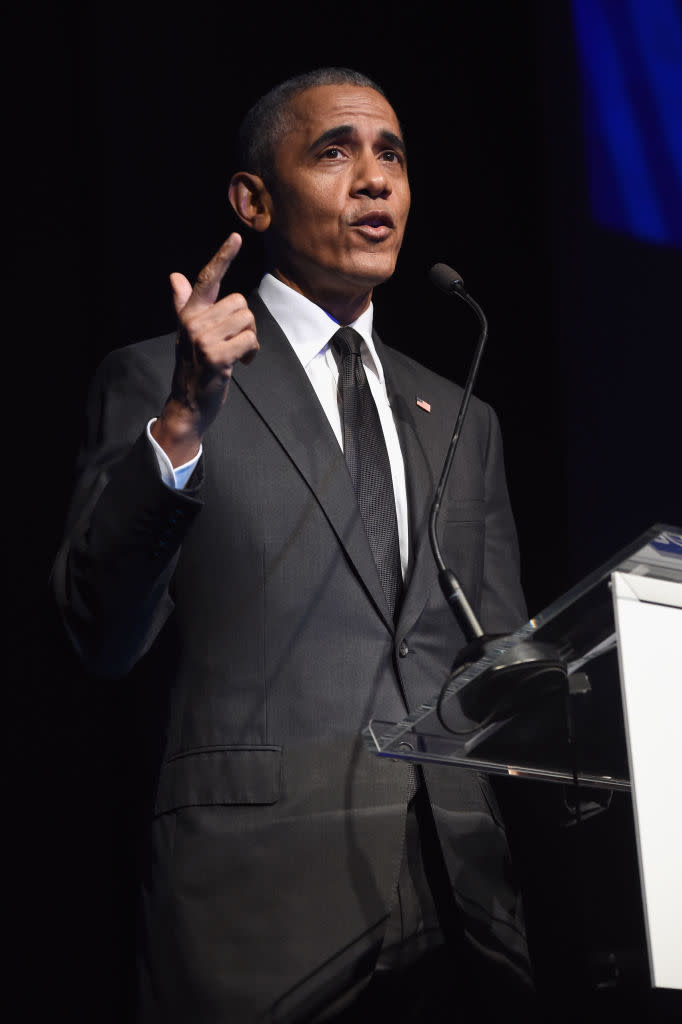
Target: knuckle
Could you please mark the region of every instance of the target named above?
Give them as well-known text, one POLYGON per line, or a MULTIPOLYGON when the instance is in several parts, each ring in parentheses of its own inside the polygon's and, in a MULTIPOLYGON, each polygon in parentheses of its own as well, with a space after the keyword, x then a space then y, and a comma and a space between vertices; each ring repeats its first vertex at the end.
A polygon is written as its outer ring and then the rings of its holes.
POLYGON ((213 269, 210 264, 203 267, 199 272, 197 276, 197 283, 201 285, 206 285, 212 282, 213 278, 213 269))

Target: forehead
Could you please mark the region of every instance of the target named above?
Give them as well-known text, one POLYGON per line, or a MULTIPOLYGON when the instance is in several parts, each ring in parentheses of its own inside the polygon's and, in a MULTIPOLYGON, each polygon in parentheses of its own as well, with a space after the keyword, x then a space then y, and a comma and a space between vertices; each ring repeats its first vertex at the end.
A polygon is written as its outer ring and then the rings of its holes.
POLYGON ((330 128, 343 125, 352 127, 372 133, 387 131, 399 136, 401 132, 396 114, 386 99, 372 88, 341 84, 316 86, 295 95, 289 103, 289 113, 292 118, 291 131, 301 139, 309 142, 330 128))

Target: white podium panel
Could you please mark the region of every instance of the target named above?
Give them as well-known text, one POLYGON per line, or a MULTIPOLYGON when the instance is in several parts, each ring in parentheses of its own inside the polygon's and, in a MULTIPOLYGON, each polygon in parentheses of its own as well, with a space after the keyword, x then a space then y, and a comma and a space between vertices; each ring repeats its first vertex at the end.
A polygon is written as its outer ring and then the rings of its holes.
POLYGON ((682 583, 614 571, 612 577, 615 619, 617 628, 620 674, 645 920, 652 985, 657 988, 682 989, 682 583))

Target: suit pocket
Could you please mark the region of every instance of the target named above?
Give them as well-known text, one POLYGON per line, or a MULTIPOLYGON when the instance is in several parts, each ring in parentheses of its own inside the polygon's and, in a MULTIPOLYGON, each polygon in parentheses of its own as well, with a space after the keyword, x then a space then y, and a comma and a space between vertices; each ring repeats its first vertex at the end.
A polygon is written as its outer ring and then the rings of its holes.
POLYGON ((485 503, 483 498, 467 498, 463 499, 455 499, 445 500, 442 509, 442 519, 448 522, 482 522, 485 515, 485 503))
POLYGON ((204 748, 178 754, 162 766, 154 814, 158 815, 184 807, 219 805, 267 805, 276 803, 280 798, 282 786, 282 748, 278 746, 233 746, 204 748))
POLYGON ((480 606, 483 573, 485 528, 484 517, 484 502, 480 500, 462 500, 449 503, 443 510, 443 520, 439 531, 443 557, 446 566, 452 570, 458 578, 473 608, 478 611, 480 606))

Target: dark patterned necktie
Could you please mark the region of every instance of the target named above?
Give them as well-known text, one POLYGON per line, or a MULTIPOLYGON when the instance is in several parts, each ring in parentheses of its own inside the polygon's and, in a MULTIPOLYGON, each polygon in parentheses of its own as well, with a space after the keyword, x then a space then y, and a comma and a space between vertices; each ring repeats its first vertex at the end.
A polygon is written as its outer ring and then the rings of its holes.
POLYGON ((338 389, 341 398, 344 454, 356 494, 361 515, 391 614, 394 615, 402 588, 399 542, 394 495, 389 458, 379 417, 360 356, 362 338, 352 327, 343 327, 336 332, 330 343, 339 367, 338 389))

